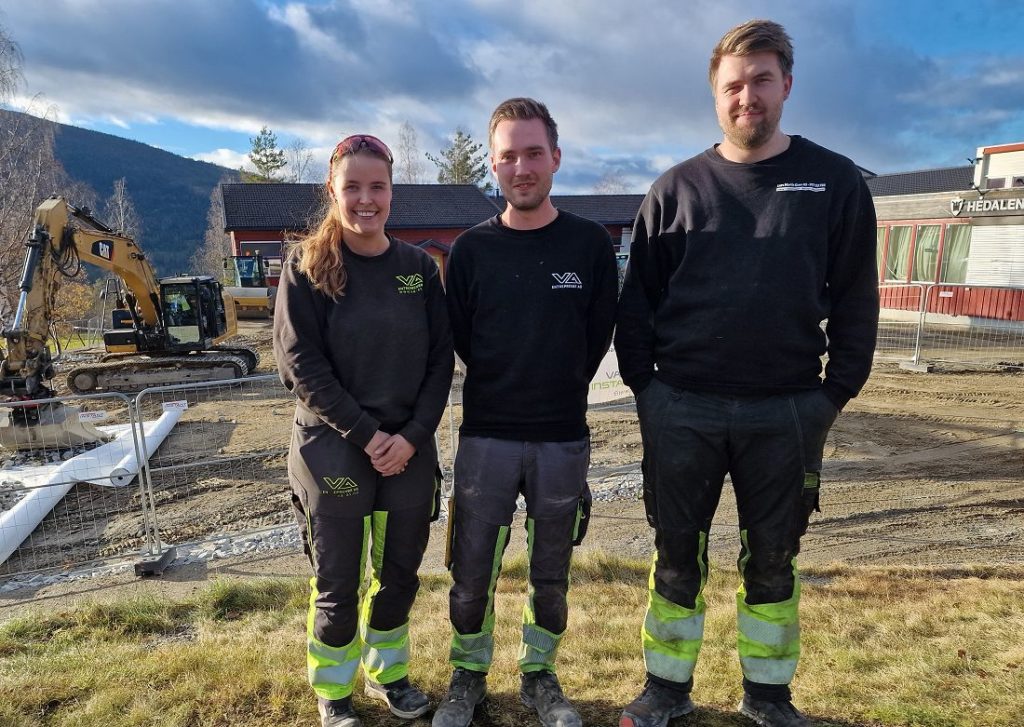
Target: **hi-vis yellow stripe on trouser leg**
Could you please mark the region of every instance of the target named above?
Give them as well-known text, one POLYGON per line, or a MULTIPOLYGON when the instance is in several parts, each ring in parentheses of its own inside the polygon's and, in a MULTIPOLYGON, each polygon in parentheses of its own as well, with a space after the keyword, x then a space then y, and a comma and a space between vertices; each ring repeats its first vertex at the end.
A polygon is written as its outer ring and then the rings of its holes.
MULTIPOLYGON (((518 658, 520 670, 525 673, 542 670, 555 671, 555 660, 562 635, 553 633, 537 625, 534 610, 535 589, 531 583, 523 614, 522 638, 518 658)), ((527 517, 527 563, 532 562, 535 530, 535 519, 527 517)))
POLYGON ((495 589, 500 572, 502 555, 507 542, 509 526, 501 526, 498 530, 491 561, 491 573, 487 593, 487 601, 482 631, 474 634, 460 634, 453 629, 449 659, 452 665, 479 672, 485 672, 489 669, 493 655, 493 632, 495 619, 494 608, 495 589))
POLYGON ((339 647, 332 647, 317 640, 313 634, 313 628, 315 612, 315 601, 318 594, 316 587, 316 579, 312 578, 311 583, 310 607, 307 622, 307 669, 309 683, 318 696, 327 699, 341 699, 351 695, 355 676, 360 660, 360 647, 358 635, 349 644, 339 647))
POLYGON ((702 643, 706 606, 702 594, 707 576, 703 555, 706 545, 706 534, 701 532, 697 556, 700 567, 700 589, 695 599, 694 608, 690 609, 670 601, 656 591, 654 575, 658 558, 655 552, 649 579, 649 602, 641 634, 646 668, 647 672, 661 678, 676 682, 687 682, 692 676, 702 643))
MULTIPOLYGON (((745 603, 746 592, 742 582, 737 594, 738 651, 744 677, 750 681, 767 684, 790 684, 796 671, 800 653, 799 605, 800 593, 800 583, 795 557, 792 562, 794 589, 791 597, 785 601, 752 605, 745 603)), ((741 536, 746 548, 746 532, 742 531, 741 536)))
POLYGON ((387 531, 388 511, 373 511, 372 518, 371 573, 369 586, 362 602, 360 622, 360 633, 363 639, 362 662, 367 676, 378 684, 388 684, 407 676, 409 657, 408 623, 387 631, 376 631, 368 626, 375 601, 382 588, 381 580, 387 531))

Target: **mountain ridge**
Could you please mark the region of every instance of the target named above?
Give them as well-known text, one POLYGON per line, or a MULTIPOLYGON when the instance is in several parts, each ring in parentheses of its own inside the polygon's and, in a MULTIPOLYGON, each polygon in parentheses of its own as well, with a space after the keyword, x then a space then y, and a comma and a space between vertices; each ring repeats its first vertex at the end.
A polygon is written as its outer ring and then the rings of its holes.
MULTIPOLYGON (((54 154, 70 178, 88 185, 97 195, 100 204, 95 212, 101 220, 103 201, 112 194, 114 182, 122 177, 141 221, 141 230, 138 241, 160 276, 166 276, 189 272, 189 259, 203 242, 211 192, 220 181, 238 181, 238 172, 212 163, 189 159, 148 144, 107 133, 33 117, 37 123, 52 125, 54 133, 54 154)), ((4 114, 25 115, 20 112, 0 109, 0 129, 4 124, 4 114)))

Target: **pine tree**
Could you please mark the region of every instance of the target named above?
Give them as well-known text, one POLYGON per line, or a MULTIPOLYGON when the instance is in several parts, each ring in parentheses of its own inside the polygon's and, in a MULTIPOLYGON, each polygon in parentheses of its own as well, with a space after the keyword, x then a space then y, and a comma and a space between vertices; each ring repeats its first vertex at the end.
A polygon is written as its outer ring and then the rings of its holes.
MULTIPOLYGON (((441 150, 440 158, 427 153, 426 157, 438 167, 437 179, 439 183, 454 184, 478 184, 486 178, 488 170, 486 162, 486 154, 477 154, 484 147, 479 143, 474 143, 472 137, 460 128, 456 128, 454 137, 450 145, 441 150)), ((489 182, 482 186, 486 191, 492 186, 489 182)))
POLYGON ((256 173, 243 173, 243 181, 260 182, 266 182, 277 181, 277 172, 286 165, 285 152, 278 148, 276 135, 267 126, 263 126, 257 136, 250 138, 251 150, 248 155, 251 162, 256 169, 256 173))

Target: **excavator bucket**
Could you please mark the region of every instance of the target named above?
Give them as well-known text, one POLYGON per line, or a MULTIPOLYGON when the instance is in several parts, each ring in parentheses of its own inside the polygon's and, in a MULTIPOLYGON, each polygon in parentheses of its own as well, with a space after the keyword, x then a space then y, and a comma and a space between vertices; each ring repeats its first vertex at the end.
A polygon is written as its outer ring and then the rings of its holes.
POLYGON ((65 449, 90 444, 110 441, 111 437, 90 424, 80 421, 78 408, 51 402, 27 409, 0 408, 0 446, 9 450, 42 449, 65 449))

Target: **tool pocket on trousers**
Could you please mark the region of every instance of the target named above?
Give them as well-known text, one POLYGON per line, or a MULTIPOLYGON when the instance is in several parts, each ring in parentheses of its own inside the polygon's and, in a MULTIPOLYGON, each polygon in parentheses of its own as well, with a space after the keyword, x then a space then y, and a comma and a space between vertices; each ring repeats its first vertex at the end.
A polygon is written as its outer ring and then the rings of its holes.
POLYGON ((820 505, 820 473, 816 472, 805 472, 802 496, 801 518, 799 532, 802 537, 805 534, 808 528, 810 517, 812 512, 821 512, 820 505))
POLYGON ((592 502, 592 497, 588 487, 587 492, 579 498, 575 522, 573 532, 573 537, 572 542, 573 546, 579 546, 583 541, 588 530, 591 516, 592 502))

